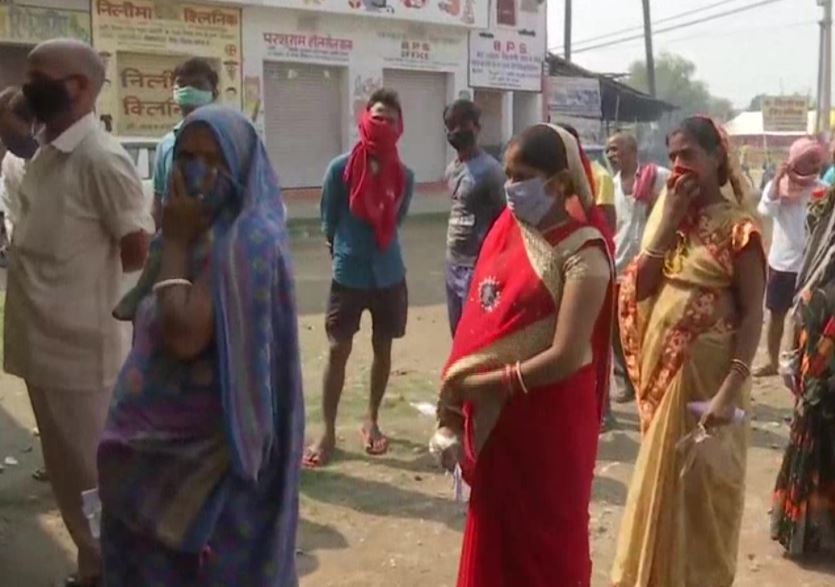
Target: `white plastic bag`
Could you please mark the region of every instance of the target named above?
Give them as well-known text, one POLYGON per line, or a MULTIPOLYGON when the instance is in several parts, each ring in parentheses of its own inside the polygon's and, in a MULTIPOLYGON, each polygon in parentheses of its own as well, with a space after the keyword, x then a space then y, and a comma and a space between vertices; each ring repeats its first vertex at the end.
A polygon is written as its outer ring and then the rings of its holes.
POLYGON ((681 467, 679 473, 680 479, 684 479, 687 474, 698 462, 709 469, 718 481, 731 485, 738 484, 740 476, 740 464, 734 454, 729 426, 723 426, 708 432, 700 423, 695 429, 681 439, 676 446, 676 450, 680 457, 681 467))
POLYGON ((82 492, 82 509, 84 514, 88 521, 92 535, 96 539, 100 538, 101 504, 97 487, 89 490, 82 492))

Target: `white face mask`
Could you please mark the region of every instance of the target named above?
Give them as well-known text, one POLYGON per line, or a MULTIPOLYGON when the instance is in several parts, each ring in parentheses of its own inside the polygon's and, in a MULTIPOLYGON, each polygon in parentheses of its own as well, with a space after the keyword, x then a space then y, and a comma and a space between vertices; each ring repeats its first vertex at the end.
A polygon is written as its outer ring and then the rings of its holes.
POLYGON ((505 187, 506 198, 508 207, 517 219, 521 220, 533 226, 537 226, 554 205, 554 198, 545 192, 546 181, 542 178, 537 176, 520 182, 506 182, 505 187))

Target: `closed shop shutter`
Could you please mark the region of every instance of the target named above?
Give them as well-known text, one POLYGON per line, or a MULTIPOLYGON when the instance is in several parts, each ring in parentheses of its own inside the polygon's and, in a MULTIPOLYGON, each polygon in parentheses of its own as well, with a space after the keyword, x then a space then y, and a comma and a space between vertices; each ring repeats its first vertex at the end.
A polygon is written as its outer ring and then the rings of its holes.
POLYGON ((481 130, 479 139, 482 147, 496 158, 500 157, 502 146, 502 121, 503 91, 475 90, 474 95, 474 101, 481 111, 481 130))
POLYGON ((443 73, 396 70, 384 70, 383 85, 398 92, 401 102, 404 115, 405 132, 399 143, 399 152, 402 161, 414 171, 417 182, 435 182, 443 179, 447 163, 447 151, 446 134, 443 123, 443 112, 447 99, 447 74, 443 73))
POLYGON ((22 84, 25 72, 27 56, 33 47, 6 45, 0 45, 0 91, 9 86, 22 84))
POLYGON ((319 187, 329 162, 342 152, 342 113, 341 102, 342 68, 278 62, 264 62, 265 127, 268 151, 284 188, 319 187))

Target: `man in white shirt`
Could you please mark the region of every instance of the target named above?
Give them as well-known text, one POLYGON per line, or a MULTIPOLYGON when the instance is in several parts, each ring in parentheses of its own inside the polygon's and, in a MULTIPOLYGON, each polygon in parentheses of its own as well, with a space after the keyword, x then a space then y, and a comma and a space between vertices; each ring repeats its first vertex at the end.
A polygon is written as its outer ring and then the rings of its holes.
POLYGON ((9 243, 12 239, 14 224, 19 213, 19 192, 23 179, 27 163, 34 155, 38 147, 37 141, 31 133, 35 120, 19 87, 10 87, 0 93, 0 140, 8 148, 0 163, 0 200, 3 208, 6 233, 9 243))
MULTIPOLYGON (((614 178, 616 228, 615 235, 615 262, 618 281, 629 265, 640 252, 641 244, 649 213, 663 189, 670 174, 670 170, 650 164, 639 165, 637 140, 633 135, 619 130, 609 139, 606 152, 608 159, 617 173, 614 178)), ((634 398, 635 393, 626 369, 617 321, 613 338, 615 387, 613 397, 616 402, 623 403, 630 401, 634 398)))
POLYGON ((786 315, 792 306, 796 288, 797 275, 802 264, 807 237, 806 220, 809 203, 815 191, 827 189, 827 185, 818 179, 824 160, 824 150, 813 139, 800 139, 792 145, 788 161, 780 167, 774 179, 765 186, 758 208, 759 213, 773 220, 772 238, 768 258, 768 277, 766 291, 766 307, 769 311, 769 319, 766 331, 768 355, 768 362, 753 372, 758 377, 777 375, 778 369, 779 353, 786 315))
POLYGON ((45 465, 61 515, 78 549, 78 575, 67 580, 67 586, 98 586, 101 574, 100 552, 82 511, 81 493, 97 486, 96 451, 117 376, 129 348, 129 332, 110 315, 119 298, 123 273, 142 268, 154 225, 144 199, 141 182, 129 156, 114 138, 101 130, 93 110, 104 79, 104 67, 95 50, 79 41, 55 40, 38 45, 29 55, 23 92, 35 117, 45 125, 39 137, 41 147, 30 162, 20 190, 20 212, 10 257, 5 322, 5 371, 24 378, 40 432, 45 465))

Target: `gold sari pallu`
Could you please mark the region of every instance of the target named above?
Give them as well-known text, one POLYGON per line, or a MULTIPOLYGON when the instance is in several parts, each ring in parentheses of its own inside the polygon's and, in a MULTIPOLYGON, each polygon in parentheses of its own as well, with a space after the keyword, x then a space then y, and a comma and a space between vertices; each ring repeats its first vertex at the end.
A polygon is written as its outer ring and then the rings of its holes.
MULTIPOLYGON (((686 456, 675 449, 680 440, 693 430, 698 421, 688 410, 687 403, 710 400, 718 391, 730 368, 737 326, 729 296, 734 276, 734 257, 759 238, 759 230, 753 218, 738 205, 729 201, 702 208, 680 233, 678 246, 665 258, 664 281, 657 295, 638 303, 636 294, 637 260, 628 270, 621 288, 620 315, 623 346, 630 377, 635 384, 641 426, 642 442, 623 518, 612 575, 614 587, 723 587, 732 585, 735 573, 738 539, 743 508, 747 430, 742 426, 728 426, 716 432, 717 438, 730 453, 731 470, 719 474, 699 459, 682 474, 686 456)), ((657 231, 664 208, 664 195, 655 205, 644 236, 645 248, 657 231)), ((750 383, 740 393, 740 407, 747 408, 750 383)))

